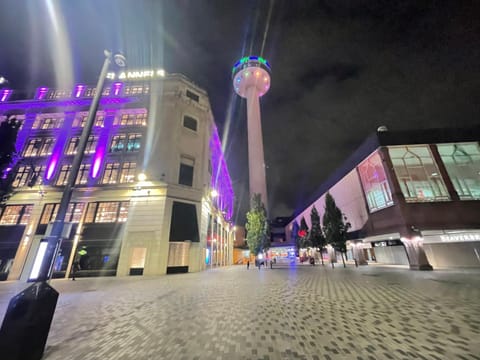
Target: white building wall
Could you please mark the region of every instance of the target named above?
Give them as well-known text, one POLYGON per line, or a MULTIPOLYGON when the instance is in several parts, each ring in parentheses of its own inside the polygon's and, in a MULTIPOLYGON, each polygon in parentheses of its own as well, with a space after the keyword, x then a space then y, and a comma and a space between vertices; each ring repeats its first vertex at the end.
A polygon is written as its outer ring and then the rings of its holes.
MULTIPOLYGON (((335 201, 337 206, 345 215, 352 226, 350 231, 358 230, 362 228, 368 219, 368 213, 362 191, 360 180, 355 168, 329 189, 329 191, 335 201)), ((309 228, 311 228, 311 222, 310 215, 312 207, 315 205, 320 217, 321 222, 323 225, 323 217, 325 210, 325 193, 311 204, 291 222, 290 222, 287 227, 290 231, 295 220, 299 225, 303 216, 309 228)))

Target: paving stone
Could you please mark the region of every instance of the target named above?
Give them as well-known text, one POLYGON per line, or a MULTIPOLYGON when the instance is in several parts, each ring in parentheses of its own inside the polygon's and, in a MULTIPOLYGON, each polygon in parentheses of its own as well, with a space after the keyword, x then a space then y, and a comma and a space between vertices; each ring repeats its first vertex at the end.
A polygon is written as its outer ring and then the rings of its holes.
MULTIPOLYGON (((243 267, 229 267, 192 274, 184 274, 156 277, 93 278, 74 281, 54 280, 51 284, 61 293, 47 343, 44 360, 122 359, 183 359, 187 360, 236 359, 328 359, 332 360, 349 359, 480 359, 480 318, 480 271, 445 271, 421 272, 375 266, 342 268, 299 266, 251 271, 243 267)), ((2 318, 11 297, 27 285, 17 282, 2 282, 0 286, 0 314, 2 318)))

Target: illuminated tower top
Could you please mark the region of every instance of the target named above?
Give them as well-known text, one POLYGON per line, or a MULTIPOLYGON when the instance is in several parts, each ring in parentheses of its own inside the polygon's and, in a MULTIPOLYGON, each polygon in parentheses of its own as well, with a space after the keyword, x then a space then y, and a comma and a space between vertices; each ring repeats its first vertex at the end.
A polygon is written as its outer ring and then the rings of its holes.
POLYGON ((247 89, 254 87, 256 89, 257 96, 262 96, 270 89, 270 75, 271 69, 268 61, 261 57, 255 56, 248 56, 241 59, 235 64, 232 70, 232 75, 234 88, 237 94, 243 98, 247 98, 247 89))

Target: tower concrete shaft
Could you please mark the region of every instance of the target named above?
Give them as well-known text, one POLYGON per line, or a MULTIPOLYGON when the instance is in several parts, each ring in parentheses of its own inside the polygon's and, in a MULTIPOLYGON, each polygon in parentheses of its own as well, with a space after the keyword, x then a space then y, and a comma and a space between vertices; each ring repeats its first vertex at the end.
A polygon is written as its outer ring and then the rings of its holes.
POLYGON ((257 193, 261 194, 261 199, 265 206, 265 208, 268 208, 267 196, 266 177, 264 158, 263 142, 261 121, 259 96, 257 87, 253 86, 246 89, 247 101, 247 114, 248 144, 249 174, 249 183, 250 197, 257 193))

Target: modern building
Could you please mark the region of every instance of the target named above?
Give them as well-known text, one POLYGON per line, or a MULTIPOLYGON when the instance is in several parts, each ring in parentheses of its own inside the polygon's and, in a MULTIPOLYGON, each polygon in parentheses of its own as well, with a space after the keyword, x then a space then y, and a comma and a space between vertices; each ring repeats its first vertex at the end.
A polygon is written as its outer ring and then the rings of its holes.
POLYGON ((268 205, 266 181, 266 172, 265 168, 262 131, 260 111, 260 97, 264 95, 270 89, 270 75, 271 69, 269 63, 264 58, 256 56, 249 56, 241 59, 235 64, 232 70, 232 78, 234 88, 237 94, 247 100, 247 118, 248 140, 249 178, 249 188, 250 198, 255 194, 259 194, 268 214, 268 205))
POLYGON ((319 189, 305 208, 295 214, 295 218, 286 228, 287 235, 291 238, 293 225, 304 217, 310 227, 310 212, 314 204, 322 219, 324 211, 326 192, 330 193, 352 226, 348 242, 349 256, 364 264, 369 260, 388 264, 406 264, 412 269, 426 269, 448 267, 480 267, 480 126, 471 128, 457 129, 440 129, 401 131, 389 131, 384 127, 367 139, 349 158, 319 189))
MULTIPOLYGON (((203 270, 209 265, 227 265, 233 262, 233 190, 207 93, 181 74, 168 75, 162 70, 143 70, 108 74, 109 81, 104 88, 67 214, 61 249, 54 266, 54 277, 68 277, 73 264, 78 262, 80 266, 79 276, 118 275, 156 275, 177 272, 194 272, 203 270)), ((20 159, 12 166, 14 191, 0 211, 0 273, 4 279, 28 279, 40 240, 49 234, 51 223, 55 217, 93 96, 96 88, 80 84, 71 89, 53 89, 41 86, 30 98, 17 98, 15 91, 4 89, 0 95, 0 121, 13 114, 23 122, 15 145, 20 159)))

